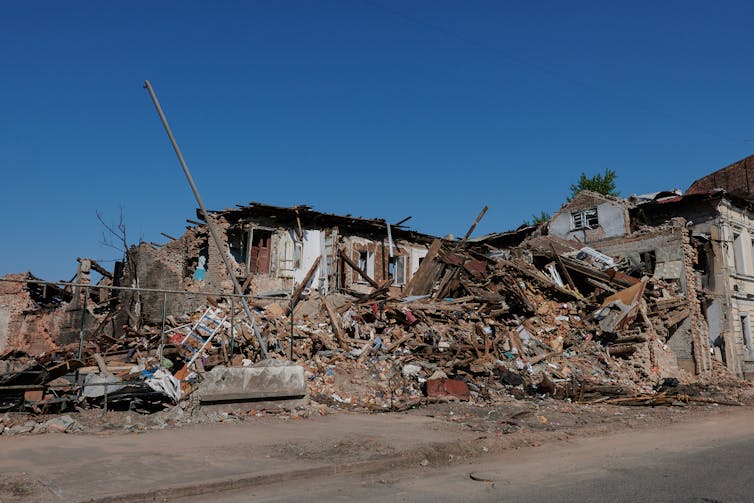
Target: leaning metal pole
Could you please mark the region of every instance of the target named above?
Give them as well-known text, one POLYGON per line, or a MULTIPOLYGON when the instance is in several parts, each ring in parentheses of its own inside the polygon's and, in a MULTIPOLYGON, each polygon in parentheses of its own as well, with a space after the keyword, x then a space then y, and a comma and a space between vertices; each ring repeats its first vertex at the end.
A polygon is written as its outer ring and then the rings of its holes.
POLYGON ((178 145, 174 137, 154 91, 148 79, 144 84, 149 93, 176 154, 189 184, 199 206, 213 240, 218 248, 219 253, 223 260, 230 277, 233 283, 235 291, 240 297, 245 312, 250 322, 261 349, 264 359, 268 358, 268 354, 262 337, 256 325, 255 321, 241 287, 236 277, 232 267, 210 217, 199 194, 198 190, 192 177, 178 145))

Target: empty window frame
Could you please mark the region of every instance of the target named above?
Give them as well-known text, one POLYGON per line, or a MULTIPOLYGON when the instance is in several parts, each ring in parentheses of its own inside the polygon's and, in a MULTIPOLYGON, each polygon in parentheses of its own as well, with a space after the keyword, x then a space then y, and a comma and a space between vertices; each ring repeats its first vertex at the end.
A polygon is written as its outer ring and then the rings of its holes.
POLYGON ((592 229, 598 226, 597 208, 592 208, 590 209, 584 210, 571 213, 571 217, 572 229, 575 230, 592 229))
MULTIPOLYGON (((358 260, 357 265, 359 269, 367 274, 370 278, 374 278, 374 253, 370 251, 364 250, 358 250, 358 260)), ((360 282, 364 280, 359 275, 355 280, 360 282)))
POLYGON ((741 315, 740 318, 742 337, 743 343, 747 351, 752 351, 752 338, 750 320, 750 315, 741 315))
POLYGON ((394 256, 389 259, 389 275, 393 280, 391 285, 397 286, 401 286, 405 284, 406 268, 406 256, 394 256))

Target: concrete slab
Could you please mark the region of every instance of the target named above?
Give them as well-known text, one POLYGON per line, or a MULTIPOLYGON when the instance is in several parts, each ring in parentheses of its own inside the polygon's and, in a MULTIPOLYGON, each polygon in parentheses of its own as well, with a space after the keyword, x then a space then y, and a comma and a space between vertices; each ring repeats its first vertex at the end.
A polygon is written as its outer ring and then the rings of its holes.
POLYGON ((300 398, 306 396, 307 392, 304 369, 292 363, 273 360, 267 360, 250 367, 216 367, 207 373, 198 390, 201 403, 206 403, 240 401, 248 401, 264 399, 283 399, 300 398))

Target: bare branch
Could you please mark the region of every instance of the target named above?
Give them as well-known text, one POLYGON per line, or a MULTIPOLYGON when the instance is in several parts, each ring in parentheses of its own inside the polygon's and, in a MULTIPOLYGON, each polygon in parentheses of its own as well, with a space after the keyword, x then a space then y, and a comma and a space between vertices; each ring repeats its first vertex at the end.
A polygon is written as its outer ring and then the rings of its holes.
POLYGON ((96 211, 97 218, 105 229, 102 236, 102 244, 111 248, 113 248, 124 253, 127 253, 128 245, 125 221, 124 220, 124 212, 122 207, 119 208, 119 217, 117 225, 108 224, 99 210, 96 211))

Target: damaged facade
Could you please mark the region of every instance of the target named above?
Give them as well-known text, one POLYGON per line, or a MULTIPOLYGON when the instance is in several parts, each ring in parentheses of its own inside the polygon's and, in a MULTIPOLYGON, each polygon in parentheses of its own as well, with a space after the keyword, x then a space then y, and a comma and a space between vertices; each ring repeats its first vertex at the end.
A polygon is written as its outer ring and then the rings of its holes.
MULTIPOLYGON (((95 329, 95 312, 106 310, 113 305, 114 299, 109 291, 97 288, 89 289, 88 295, 82 287, 70 286, 63 287, 43 282, 30 273, 8 275, 6 278, 22 281, 39 281, 39 283, 30 283, 0 282, 0 354, 8 350, 19 350, 37 354, 57 351, 66 346, 77 343, 82 332, 89 332, 95 329), (89 316, 82 316, 85 309, 89 309, 89 316)), ((112 285, 112 275, 95 261, 90 259, 78 258, 77 263, 77 271, 71 282, 88 286, 91 282, 91 272, 98 272, 101 276, 97 284, 103 286, 112 285)))
POLYGON ((703 317, 697 293, 701 287, 701 279, 697 274, 698 257, 696 249, 691 242, 685 219, 667 215, 652 220, 651 225, 642 226, 636 216, 639 207, 646 213, 651 211, 641 198, 621 199, 583 190, 553 215, 545 230, 547 234, 578 242, 580 247, 586 245, 616 260, 628 274, 637 277, 646 276, 674 284, 685 300, 683 308, 661 323, 656 323, 653 329, 662 345, 673 350, 672 364, 692 373, 705 374, 711 370, 707 324, 703 317))
POLYGON ((698 299, 709 330, 709 340, 715 356, 737 375, 749 378, 754 377, 754 351, 752 347, 752 321, 754 317, 754 254, 752 250, 752 237, 754 233, 754 214, 750 201, 717 190, 709 193, 699 193, 671 198, 641 205, 634 210, 636 220, 652 225, 671 217, 683 217, 698 258, 694 266, 694 272, 698 280, 698 299))
POLYGON ((678 192, 659 192, 646 197, 636 196, 623 200, 583 191, 553 216, 545 232, 568 239, 574 239, 606 254, 629 262, 635 271, 676 283, 688 299, 688 316, 668 331, 667 344, 675 351, 680 367, 702 373, 709 370, 711 357, 720 361, 739 377, 754 378, 754 350, 752 334, 752 320, 754 316, 754 213, 752 207, 754 180, 754 156, 750 156, 695 181, 683 196, 678 192))
MULTIPOLYGON (((226 246, 224 252, 230 256, 236 277, 246 293, 258 296, 286 296, 306 279, 306 287, 325 293, 337 291, 364 294, 377 287, 384 287, 399 295, 419 266, 433 237, 378 219, 367 219, 316 212, 306 206, 282 207, 253 203, 247 206, 212 213, 213 222, 226 246)), ((184 235, 159 248, 144 242, 131 255, 136 264, 137 278, 124 278, 123 284, 137 284, 142 288, 190 290, 233 293, 233 284, 216 247, 209 238, 206 226, 201 224, 188 229, 184 235)), ((157 295, 147 295, 144 302, 144 316, 151 321, 161 316, 161 304, 157 295)), ((172 300, 167 308, 169 315, 184 312, 195 306, 196 301, 186 298, 172 300)))
POLYGON ((630 225, 627 204, 618 198, 584 190, 576 194, 572 200, 552 216, 548 224, 548 233, 567 239, 574 239, 585 244, 591 243, 615 237, 626 236, 630 231, 630 225))

